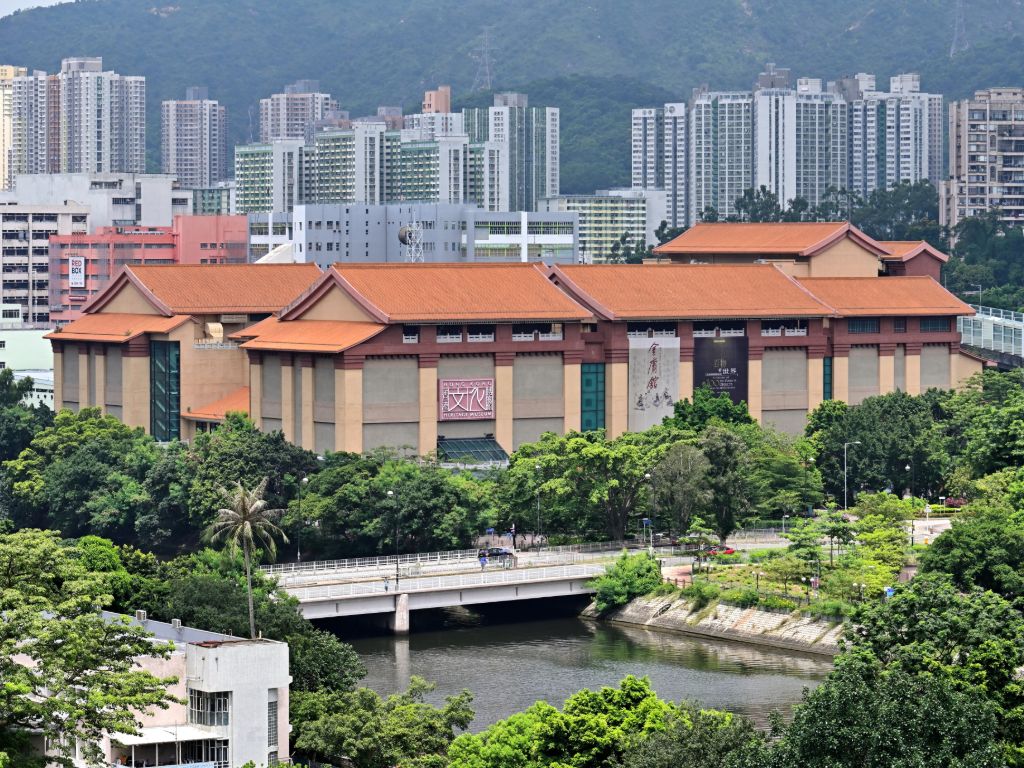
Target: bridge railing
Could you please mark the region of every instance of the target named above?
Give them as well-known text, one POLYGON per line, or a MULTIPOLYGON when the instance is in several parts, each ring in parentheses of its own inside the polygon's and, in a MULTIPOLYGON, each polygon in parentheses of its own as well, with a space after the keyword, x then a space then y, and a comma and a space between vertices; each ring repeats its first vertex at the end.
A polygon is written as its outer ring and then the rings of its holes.
POLYGON ((478 550, 473 549, 424 553, 413 553, 396 556, 384 556, 313 561, 264 565, 260 567, 263 572, 269 575, 291 574, 296 573, 310 574, 323 571, 334 571, 354 569, 367 569, 393 567, 397 563, 402 566, 417 563, 435 563, 476 558, 478 550))
POLYGON ((432 577, 421 577, 401 579, 396 590, 391 582, 351 582, 319 587, 293 588, 288 592, 302 602, 386 594, 429 591, 553 580, 594 577, 603 573, 606 569, 600 565, 567 565, 532 569, 484 571, 432 577))

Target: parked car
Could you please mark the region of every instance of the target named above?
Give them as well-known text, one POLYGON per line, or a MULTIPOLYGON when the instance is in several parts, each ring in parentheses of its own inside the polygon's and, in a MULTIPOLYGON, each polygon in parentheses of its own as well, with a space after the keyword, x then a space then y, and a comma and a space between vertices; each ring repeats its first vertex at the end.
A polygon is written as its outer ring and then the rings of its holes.
POLYGON ((724 555, 730 555, 735 553, 735 549, 730 547, 725 546, 725 547, 716 546, 709 548, 707 554, 711 556, 724 555))

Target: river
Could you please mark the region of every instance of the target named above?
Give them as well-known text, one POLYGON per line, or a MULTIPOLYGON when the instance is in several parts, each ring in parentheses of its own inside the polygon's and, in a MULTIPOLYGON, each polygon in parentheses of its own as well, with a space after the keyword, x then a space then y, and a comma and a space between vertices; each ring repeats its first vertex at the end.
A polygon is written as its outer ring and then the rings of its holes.
POLYGON ((743 713, 763 727, 774 708, 788 714, 792 705, 800 701, 804 687, 815 687, 831 669, 831 660, 716 640, 708 640, 638 628, 595 623, 572 616, 510 623, 482 623, 419 631, 401 639, 391 636, 358 637, 350 639, 369 671, 363 684, 385 695, 404 689, 413 673, 438 684, 431 700, 436 703, 466 687, 473 692, 476 717, 471 730, 479 730, 544 698, 559 708, 567 697, 579 689, 614 685, 626 675, 648 676, 660 697, 672 700, 693 700, 704 706, 743 713))

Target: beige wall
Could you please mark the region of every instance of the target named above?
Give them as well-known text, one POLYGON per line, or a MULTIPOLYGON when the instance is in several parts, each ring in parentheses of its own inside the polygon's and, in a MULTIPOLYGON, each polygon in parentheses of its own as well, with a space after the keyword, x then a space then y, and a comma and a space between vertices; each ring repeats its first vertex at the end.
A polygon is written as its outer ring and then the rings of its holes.
POLYGON ((921 359, 920 354, 914 353, 907 353, 904 358, 906 385, 906 392, 911 395, 917 395, 921 393, 921 359))
POLYGON ((679 363, 679 384, 680 382, 679 400, 692 400, 694 385, 693 360, 686 360, 679 363))
POLYGON ((905 347, 902 345, 897 345, 894 355, 894 386, 896 390, 906 392, 907 383, 906 374, 906 360, 905 347))
POLYGON ((850 361, 848 356, 835 355, 833 359, 833 399, 849 402, 849 377, 850 361))
POLYGON ((809 263, 809 277, 877 277, 879 273, 879 260, 876 256, 848 238, 844 238, 833 245, 823 252, 810 258, 809 263))
POLYGON ((391 359, 366 359, 363 369, 363 423, 416 423, 419 417, 419 374, 417 360, 411 357, 391 359))
POLYGON ((363 452, 362 402, 363 396, 362 369, 335 369, 335 438, 337 450, 358 453, 363 452))
POLYGON ((160 314, 153 306, 139 291, 132 283, 127 283, 102 307, 101 314, 122 313, 156 315, 160 314))
POLYGON ((879 358, 877 346, 855 346, 850 349, 849 358, 849 397, 847 401, 850 405, 857 405, 865 399, 879 394, 879 358))
POLYGON ((951 371, 951 387, 958 389, 962 388, 969 378, 974 375, 982 372, 984 365, 980 360, 959 351, 950 353, 951 363, 950 367, 951 371))
POLYGON ((807 362, 807 411, 812 411, 822 403, 824 398, 824 362, 822 357, 808 357, 807 362))
POLYGON ((948 389, 951 385, 951 356, 947 344, 926 344, 922 347, 921 356, 921 391, 931 388, 948 389))
POLYGON ((763 414, 763 361, 758 359, 753 359, 748 361, 748 409, 752 418, 760 422, 763 414))
POLYGON ((563 367, 561 354, 518 354, 513 362, 513 446, 515 450, 524 442, 534 442, 545 431, 561 432, 564 427, 565 406, 564 397, 565 387, 563 367))
POLYGON ((614 438, 624 433, 628 426, 628 362, 606 363, 605 374, 605 386, 606 408, 605 426, 607 438, 614 438))
MULTIPOLYGON (((196 349, 195 345, 197 333, 202 334, 202 324, 187 322, 167 334, 152 334, 151 339, 175 341, 179 342, 180 366, 180 411, 183 415, 221 399, 249 384, 247 353, 240 349, 196 349)), ((186 429, 192 426, 187 420, 182 419, 182 435, 186 434, 186 429)))
POLYGON ((494 433, 495 439, 506 453, 510 454, 515 450, 514 425, 514 366, 510 365, 495 366, 495 428, 494 433))
MULTIPOLYGON (((261 384, 258 389, 261 395, 260 413, 262 418, 260 423, 264 424, 269 419, 272 426, 277 429, 282 419, 282 368, 280 355, 264 353, 262 363, 259 370, 261 384)), ((262 427, 268 432, 270 427, 262 427)))
POLYGON ((395 451, 402 455, 413 455, 417 454, 418 424, 414 422, 407 423, 368 423, 363 425, 363 452, 369 452, 379 448, 384 448, 395 451))
POLYGON ((301 319, 308 320, 347 321, 374 322, 375 320, 357 303, 347 294, 335 286, 305 312, 301 315, 301 319))
POLYGON ((123 402, 122 411, 123 415, 122 420, 126 425, 143 427, 148 433, 150 425, 150 357, 124 357, 122 363, 122 373, 123 377, 122 394, 123 402))
POLYGON ((805 349, 766 349, 763 354, 762 367, 762 410, 808 410, 808 361, 805 349))
POLYGON ((424 367, 418 369, 419 393, 419 429, 417 449, 420 455, 425 455, 436 452, 438 432, 438 423, 437 419, 438 407, 437 369, 433 367, 424 367))
POLYGON ((581 387, 582 378, 581 373, 582 368, 580 363, 570 363, 563 366, 563 405, 564 421, 562 429, 566 433, 573 431, 579 431, 581 427, 582 392, 581 387))
POLYGON ((879 380, 878 384, 879 394, 887 394, 896 390, 895 363, 895 355, 879 354, 878 361, 878 366, 879 380))

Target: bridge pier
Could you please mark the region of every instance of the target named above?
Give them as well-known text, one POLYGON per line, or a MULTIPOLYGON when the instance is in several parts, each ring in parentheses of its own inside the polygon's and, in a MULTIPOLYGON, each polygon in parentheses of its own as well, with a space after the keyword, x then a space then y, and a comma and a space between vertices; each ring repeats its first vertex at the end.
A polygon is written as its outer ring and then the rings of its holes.
POLYGON ((410 621, 409 612, 409 597, 408 593, 399 593, 394 596, 395 606, 394 612, 389 618, 388 625, 390 630, 396 635, 407 635, 409 632, 409 625, 410 621))

